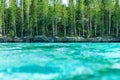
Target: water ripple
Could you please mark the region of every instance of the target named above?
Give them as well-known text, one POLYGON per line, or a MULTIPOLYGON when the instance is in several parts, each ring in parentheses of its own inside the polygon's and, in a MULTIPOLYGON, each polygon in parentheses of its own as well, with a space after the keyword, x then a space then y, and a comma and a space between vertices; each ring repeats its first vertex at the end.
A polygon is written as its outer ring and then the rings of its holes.
POLYGON ((119 76, 120 72, 120 43, 2 43, 4 44, 0 44, 0 80, 47 80, 119 80, 120 78, 119 76))

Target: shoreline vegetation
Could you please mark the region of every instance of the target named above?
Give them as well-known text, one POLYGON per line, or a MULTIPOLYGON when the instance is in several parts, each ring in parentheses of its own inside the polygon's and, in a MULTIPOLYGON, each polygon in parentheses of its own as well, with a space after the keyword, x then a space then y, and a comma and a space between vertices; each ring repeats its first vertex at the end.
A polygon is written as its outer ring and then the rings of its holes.
POLYGON ((44 36, 46 35, 40 35, 42 36, 28 37, 21 38, 17 37, 12 37, 14 38, 10 37, 0 37, 0 43, 18 43, 27 42, 31 43, 40 42, 65 42, 63 43, 72 42, 120 42, 120 38, 116 37, 117 38, 109 37, 93 37, 89 38, 79 37, 75 36, 77 37, 58 37, 56 36, 52 37, 54 36, 48 37, 44 36))

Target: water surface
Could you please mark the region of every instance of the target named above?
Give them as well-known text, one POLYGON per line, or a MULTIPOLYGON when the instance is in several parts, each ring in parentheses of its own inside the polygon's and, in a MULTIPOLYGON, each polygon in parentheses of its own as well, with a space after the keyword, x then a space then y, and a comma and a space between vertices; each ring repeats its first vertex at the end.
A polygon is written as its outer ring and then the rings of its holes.
POLYGON ((120 43, 2 43, 4 44, 0 44, 0 80, 120 80, 120 43))

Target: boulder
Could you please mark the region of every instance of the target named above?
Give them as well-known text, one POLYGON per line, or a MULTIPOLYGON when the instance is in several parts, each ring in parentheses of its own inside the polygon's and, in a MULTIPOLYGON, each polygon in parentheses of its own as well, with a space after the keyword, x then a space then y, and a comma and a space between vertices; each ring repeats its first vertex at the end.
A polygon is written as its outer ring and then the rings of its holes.
POLYGON ((33 40, 33 42, 49 42, 49 39, 44 35, 40 35, 42 36, 35 36, 33 40))
POLYGON ((81 42, 85 40, 83 37, 56 37, 55 42, 81 42))
POLYGON ((15 37, 13 40, 13 42, 23 42, 23 39, 19 38, 20 37, 15 37))
POLYGON ((26 36, 22 38, 23 42, 33 42, 33 37, 26 36))

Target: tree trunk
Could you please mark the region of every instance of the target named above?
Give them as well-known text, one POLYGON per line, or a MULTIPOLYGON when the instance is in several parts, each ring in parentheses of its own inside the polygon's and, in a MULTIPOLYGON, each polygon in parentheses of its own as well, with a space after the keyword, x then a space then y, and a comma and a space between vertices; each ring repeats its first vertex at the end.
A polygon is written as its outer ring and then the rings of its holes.
POLYGON ((73 16, 72 18, 73 14, 72 16, 72 10, 70 16, 70 21, 71 31, 71 35, 72 37, 74 33, 72 32, 74 31, 73 28, 73 23, 74 25, 73 20, 73 16))
POLYGON ((119 26, 117 22, 116 29, 116 37, 120 36, 119 35, 119 26))
POLYGON ((52 22, 52 27, 53 29, 52 28, 53 32, 53 36, 57 35, 56 34, 55 29, 55 9, 56 5, 55 0, 54 0, 53 4, 54 3, 53 15, 52 22))
POLYGON ((17 37, 16 25, 14 24, 13 24, 14 36, 15 37, 17 37))
POLYGON ((95 32, 94 36, 97 36, 97 22, 98 16, 97 15, 97 11, 95 11, 95 19, 96 17, 95 22, 94 28, 95 26, 94 31, 95 31, 94 34, 95 32))
POLYGON ((82 34, 83 38, 85 35, 85 31, 84 26, 85 28, 84 19, 84 12, 82 10, 82 34))
POLYGON ((5 36, 5 32, 6 34, 5 29, 5 1, 3 0, 1 0, 3 4, 2 7, 2 36, 5 36))
POLYGON ((100 28, 100 35, 103 36, 104 36, 104 13, 102 13, 102 17, 101 15, 102 19, 101 20, 101 24, 102 26, 100 28))
POLYGON ((81 36, 80 29, 79 27, 79 36, 81 36))
POLYGON ((64 20, 64 38, 66 35, 66 22, 64 20))
POLYGON ((55 17, 55 37, 58 33, 57 26, 57 17, 55 17))
POLYGON ((21 31, 21 35, 22 39, 24 35, 23 36, 24 32, 23 34, 24 30, 24 15, 23 4, 23 0, 20 2, 22 3, 21 8, 22 6, 21 15, 21 20, 22 18, 21 27, 22 27, 21 31))
POLYGON ((92 30, 92 11, 90 7, 90 10, 89 21, 90 32, 89 33, 91 38, 92 30))
POLYGON ((73 24, 71 19, 71 36, 73 36, 73 24))
POLYGON ((52 19, 52 26, 53 36, 55 36, 55 32, 54 23, 54 16, 52 19))
MULTIPOLYGON (((2 15, 0 15, 0 34, 2 37, 2 15)), ((0 10, 0 12, 1 12, 1 11, 0 10)))
POLYGON ((95 34, 93 35, 97 36, 97 24, 95 20, 95 26, 94 24, 95 30, 95 34))
POLYGON ((45 24, 46 22, 45 27, 46 33, 47 35, 48 29, 48 23, 47 22, 48 16, 46 14, 45 18, 46 16, 46 20, 45 24))
POLYGON ((45 23, 46 25, 45 20, 46 20, 44 16, 43 18, 43 35, 47 34, 46 33, 45 28, 45 23))
POLYGON ((36 34, 37 36, 38 34, 38 23, 37 25, 38 21, 36 16, 35 22, 36 34))
POLYGON ((110 37, 111 34, 111 10, 109 8, 109 32, 108 33, 110 37))
POLYGON ((77 34, 76 22, 75 20, 76 20, 74 15, 74 32, 76 36, 77 34))
POLYGON ((2 34, 4 37, 6 33, 5 22, 3 22, 2 29, 2 34))
POLYGON ((26 2, 27 6, 26 14, 27 20, 26 19, 27 24, 25 25, 27 25, 28 35, 29 35, 31 30, 30 29, 29 16, 29 0, 27 0, 27 4, 26 2))
POLYGON ((2 20, 3 18, 2 22, 3 20, 2 25, 2 34, 4 37, 6 33, 5 24, 5 16, 4 9, 3 7, 2 20))

